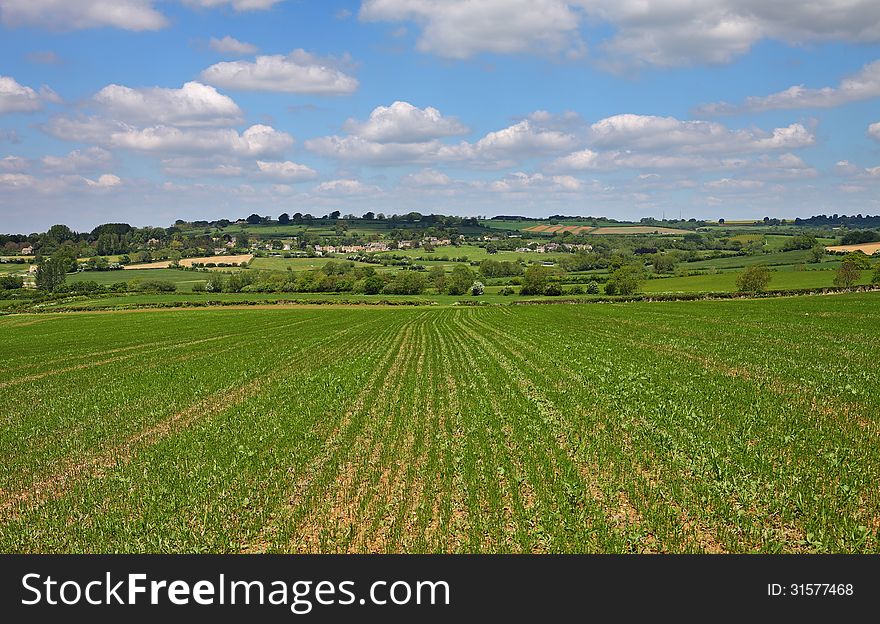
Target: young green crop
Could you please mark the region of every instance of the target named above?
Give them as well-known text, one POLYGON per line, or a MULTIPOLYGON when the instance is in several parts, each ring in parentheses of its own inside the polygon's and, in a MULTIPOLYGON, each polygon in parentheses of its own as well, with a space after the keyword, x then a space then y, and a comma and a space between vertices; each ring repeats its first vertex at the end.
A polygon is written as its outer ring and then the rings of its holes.
POLYGON ((877 369, 880 310, 876 293, 782 299, 498 308, 223 309, 27 315, 0 317, 0 402, 8 407, 0 434, 0 552, 880 552, 880 518, 877 369))

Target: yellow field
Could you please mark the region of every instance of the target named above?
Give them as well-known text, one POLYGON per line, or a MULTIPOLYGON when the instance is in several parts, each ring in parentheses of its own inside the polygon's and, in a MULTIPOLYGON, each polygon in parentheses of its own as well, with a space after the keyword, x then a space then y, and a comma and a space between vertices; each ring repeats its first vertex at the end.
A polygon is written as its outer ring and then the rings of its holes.
MULTIPOLYGON (((195 264, 205 264, 209 263, 224 264, 237 264, 248 263, 255 257, 251 254, 243 254, 245 255, 227 256, 220 256, 189 258, 180 260, 178 264, 183 267, 191 267, 195 264)), ((123 268, 127 270, 142 269, 159 269, 168 268, 172 265, 170 261, 160 261, 162 262, 145 263, 133 265, 127 265, 123 268)))
POLYGON ((880 252, 880 243, 867 243, 863 244, 825 247, 827 252, 834 253, 847 253, 860 251, 870 256, 876 253, 880 252))

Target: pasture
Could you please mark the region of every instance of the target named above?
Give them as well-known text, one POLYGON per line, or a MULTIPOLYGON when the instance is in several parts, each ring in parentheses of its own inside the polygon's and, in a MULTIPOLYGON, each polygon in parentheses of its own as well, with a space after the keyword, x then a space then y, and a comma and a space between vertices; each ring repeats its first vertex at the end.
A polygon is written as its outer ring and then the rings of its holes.
POLYGON ((880 295, 868 293, 759 300, 485 308, 320 308, 225 309, 14 315, 0 318, 0 402, 7 407, 0 430, 0 552, 880 552, 880 395, 876 394, 880 295))

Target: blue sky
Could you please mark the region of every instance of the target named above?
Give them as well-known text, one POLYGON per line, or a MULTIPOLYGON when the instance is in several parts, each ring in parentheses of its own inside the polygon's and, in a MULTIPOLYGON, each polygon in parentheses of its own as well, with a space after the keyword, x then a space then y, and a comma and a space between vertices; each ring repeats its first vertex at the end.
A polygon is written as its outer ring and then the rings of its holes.
POLYGON ((564 213, 634 219, 649 216, 712 218, 791 217, 823 213, 880 214, 880 4, 874 0, 817 0, 813 2, 740 0, 371 0, 342 2, 289 0, 0 0, 0 231, 30 233, 60 222, 82 230, 110 220, 164 226, 176 219, 211 219, 289 213, 435 212, 468 215, 564 213))

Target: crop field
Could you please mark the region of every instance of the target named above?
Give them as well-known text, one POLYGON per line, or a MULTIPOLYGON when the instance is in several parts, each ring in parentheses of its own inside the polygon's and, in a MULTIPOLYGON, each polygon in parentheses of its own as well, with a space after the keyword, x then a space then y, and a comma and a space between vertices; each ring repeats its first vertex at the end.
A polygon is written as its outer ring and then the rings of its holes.
POLYGON ((178 290, 186 292, 191 291, 193 286, 198 283, 204 283, 208 280, 203 273, 170 269, 134 269, 125 271, 121 270, 107 271, 86 271, 68 275, 66 280, 70 283, 92 281, 105 286, 119 282, 128 282, 132 280, 156 280, 174 282, 177 286, 178 290))
MULTIPOLYGON (((641 291, 645 293, 737 292, 736 280, 742 272, 736 271, 725 271, 712 274, 646 280, 641 286, 641 291)), ((785 266, 785 270, 772 270, 768 290, 790 290, 834 287, 835 270, 807 270, 797 271, 785 266)), ((863 271, 857 285, 868 285, 873 277, 869 271, 863 271)))
POLYGON ((0 318, 0 405, 5 406, 0 433, 0 552, 880 552, 880 371, 880 295, 865 293, 761 300, 478 308, 328 308, 223 309, 15 315, 0 318))

